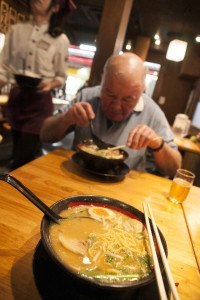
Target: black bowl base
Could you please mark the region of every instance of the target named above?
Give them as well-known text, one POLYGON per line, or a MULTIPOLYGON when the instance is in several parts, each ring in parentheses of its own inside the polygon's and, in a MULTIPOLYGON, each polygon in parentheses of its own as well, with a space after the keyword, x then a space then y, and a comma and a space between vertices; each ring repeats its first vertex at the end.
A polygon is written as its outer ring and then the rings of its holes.
MULTIPOLYGON (((111 290, 101 289, 92 287, 86 284, 81 283, 73 278, 69 275, 61 270, 54 261, 50 258, 45 249, 41 240, 37 246, 34 254, 33 261, 33 272, 37 288, 43 300, 66 300, 70 299, 75 300, 130 300, 147 300, 151 299, 156 300, 160 300, 157 287, 156 282, 154 282, 146 286, 141 287, 137 289, 119 290, 115 292, 111 290)), ((163 276, 166 289, 168 296, 169 294, 169 286, 168 286, 165 274, 163 276)))
POLYGON ((125 177, 125 176, 130 170, 128 166, 124 163, 120 163, 120 164, 108 169, 101 168, 97 168, 91 164, 83 157, 81 153, 78 152, 78 153, 73 154, 72 159, 82 170, 93 176, 98 180, 98 179, 104 181, 113 182, 122 181, 125 177))

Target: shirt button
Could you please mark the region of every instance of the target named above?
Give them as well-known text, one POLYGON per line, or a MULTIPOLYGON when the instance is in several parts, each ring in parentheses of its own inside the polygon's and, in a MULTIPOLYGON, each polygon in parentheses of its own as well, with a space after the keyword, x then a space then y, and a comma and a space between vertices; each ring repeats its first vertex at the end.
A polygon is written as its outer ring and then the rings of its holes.
POLYGON ((33 53, 31 52, 29 52, 29 55, 33 55, 33 53))
POLYGON ((37 41, 33 40, 32 39, 32 43, 35 43, 37 41))
POLYGON ((28 69, 31 69, 31 66, 28 66, 28 69))

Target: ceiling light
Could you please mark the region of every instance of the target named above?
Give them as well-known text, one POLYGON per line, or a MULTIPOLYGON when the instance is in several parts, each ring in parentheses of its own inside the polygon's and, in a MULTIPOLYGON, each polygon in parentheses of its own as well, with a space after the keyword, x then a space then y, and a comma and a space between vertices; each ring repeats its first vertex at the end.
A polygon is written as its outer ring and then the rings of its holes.
POLYGON ((155 34, 154 37, 155 40, 159 40, 160 38, 159 34, 155 34))
POLYGON ((132 46, 131 41, 128 41, 128 42, 125 47, 127 51, 128 50, 131 50, 132 46))
POLYGON ((187 42, 181 40, 175 39, 170 42, 169 45, 166 56, 167 59, 170 60, 178 62, 183 60, 184 58, 187 46, 187 42))
POLYGON ((126 50, 131 50, 131 45, 127 44, 126 46, 126 50))
POLYGON ((200 35, 199 35, 197 36, 196 36, 195 40, 197 41, 195 42, 200 42, 200 35))
POLYGON ((156 45, 160 45, 161 42, 160 39, 156 39, 155 42, 156 45))

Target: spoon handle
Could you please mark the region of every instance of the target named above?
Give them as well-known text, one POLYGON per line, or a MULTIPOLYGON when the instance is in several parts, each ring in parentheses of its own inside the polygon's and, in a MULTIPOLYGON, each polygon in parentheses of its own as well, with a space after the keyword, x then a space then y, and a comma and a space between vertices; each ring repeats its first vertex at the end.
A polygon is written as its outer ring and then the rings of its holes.
POLYGON ((18 180, 14 177, 9 174, 0 174, 0 180, 7 182, 9 184, 16 189, 28 199, 37 207, 46 215, 50 217, 54 222, 59 223, 59 220, 62 218, 58 215, 52 210, 43 202, 34 194, 25 186, 18 180))
POLYGON ((101 140, 98 136, 97 137, 95 133, 94 135, 94 130, 92 120, 89 120, 89 125, 92 138, 94 142, 98 147, 100 149, 107 149, 109 145, 101 140))

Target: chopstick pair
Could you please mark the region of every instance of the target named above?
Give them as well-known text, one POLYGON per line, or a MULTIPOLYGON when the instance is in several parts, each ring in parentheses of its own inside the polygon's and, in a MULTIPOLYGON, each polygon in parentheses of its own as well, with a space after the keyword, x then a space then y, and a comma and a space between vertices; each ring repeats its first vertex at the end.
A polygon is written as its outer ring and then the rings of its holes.
MULTIPOLYGON (((114 150, 124 148, 128 146, 126 145, 118 145, 120 146, 115 146, 107 149, 111 150, 114 150)), ((168 144, 169 143, 175 141, 173 139, 166 141, 165 139, 164 142, 168 144)), ((152 140, 154 141, 159 139, 163 139, 161 137, 157 137, 152 140)))
MULTIPOLYGON (((120 146, 115 146, 107 149, 111 150, 114 150, 124 148, 128 146, 126 145, 118 145, 120 146)), ((169 143, 175 141, 173 139, 166 141, 165 139, 164 142, 168 144, 169 143)), ((159 139, 163 139, 161 137, 157 137, 152 140, 154 141, 159 139)))
POLYGON ((155 273, 158 287, 160 296, 160 299, 163 300, 168 299, 164 285, 162 276, 155 247, 153 239, 153 237, 150 225, 148 215, 148 210, 150 215, 155 235, 157 241, 161 256, 162 260, 164 266, 168 281, 173 297, 175 300, 179 300, 180 299, 173 279, 167 259, 165 253, 160 237, 154 217, 151 208, 149 204, 145 202, 143 202, 143 206, 145 218, 146 225, 150 243, 154 265, 155 273))
POLYGON ((119 149, 124 148, 127 146, 125 145, 120 145, 116 146, 107 148, 110 150, 115 150, 119 149))

